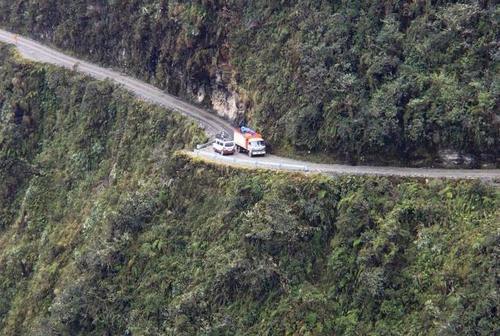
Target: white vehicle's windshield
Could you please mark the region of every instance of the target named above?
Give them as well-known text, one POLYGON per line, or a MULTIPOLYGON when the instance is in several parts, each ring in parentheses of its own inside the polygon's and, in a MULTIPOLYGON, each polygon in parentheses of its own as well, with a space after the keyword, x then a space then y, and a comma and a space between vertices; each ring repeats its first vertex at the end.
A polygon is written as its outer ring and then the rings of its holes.
POLYGON ((232 142, 227 142, 229 143, 225 143, 225 147, 233 147, 234 145, 234 143, 232 142))

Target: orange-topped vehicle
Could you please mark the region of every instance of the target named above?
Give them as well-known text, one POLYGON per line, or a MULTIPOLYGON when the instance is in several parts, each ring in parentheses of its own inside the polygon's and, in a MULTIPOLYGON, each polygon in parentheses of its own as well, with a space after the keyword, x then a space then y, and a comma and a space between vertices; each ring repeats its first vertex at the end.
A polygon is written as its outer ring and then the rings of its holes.
POLYGON ((236 146, 236 150, 239 152, 248 153, 249 156, 252 157, 256 155, 266 155, 266 146, 262 135, 251 129, 244 126, 242 126, 234 130, 234 142, 236 146))

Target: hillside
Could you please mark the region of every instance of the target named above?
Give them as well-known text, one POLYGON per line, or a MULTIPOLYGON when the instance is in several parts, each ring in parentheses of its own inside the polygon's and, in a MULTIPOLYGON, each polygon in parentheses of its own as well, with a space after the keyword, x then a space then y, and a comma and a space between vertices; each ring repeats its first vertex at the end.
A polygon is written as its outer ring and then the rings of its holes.
POLYGON ((0 335, 252 335, 490 335, 498 326, 498 294, 497 283, 499 192, 478 182, 457 182, 350 177, 335 178, 240 170, 195 162, 175 151, 192 145, 202 136, 199 129, 177 114, 143 103, 107 82, 98 82, 62 69, 20 61, 9 47, 0 46, 0 335))
POLYGON ((311 153, 323 160, 430 165, 447 164, 446 157, 458 156, 457 164, 478 167, 484 164, 499 166, 500 128, 498 82, 494 77, 498 70, 498 8, 494 1, 291 1, 281 2, 228 0, 218 1, 205 0, 189 1, 143 0, 104 2, 91 0, 63 2, 52 0, 0 0, 0 25, 27 34, 98 62, 123 69, 170 92, 204 104, 236 122, 245 120, 265 133, 276 152, 291 155, 311 153))

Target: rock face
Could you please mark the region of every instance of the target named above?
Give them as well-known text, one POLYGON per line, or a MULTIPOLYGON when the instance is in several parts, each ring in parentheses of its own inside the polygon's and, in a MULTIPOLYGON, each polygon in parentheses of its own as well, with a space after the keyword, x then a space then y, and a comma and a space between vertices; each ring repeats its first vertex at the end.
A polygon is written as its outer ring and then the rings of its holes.
POLYGON ((462 167, 471 168, 477 165, 477 160, 472 154, 462 153, 448 149, 440 150, 438 154, 440 160, 440 164, 445 168, 455 168, 462 167))
POLYGON ((205 100, 206 96, 205 88, 202 85, 198 90, 196 96, 196 101, 201 104, 205 100))
POLYGON ((224 89, 217 89, 213 91, 211 98, 211 102, 212 108, 218 115, 227 119, 231 121, 234 121, 245 112, 240 107, 238 94, 224 89))
POLYGON ((192 88, 188 90, 188 99, 189 99, 207 107, 215 112, 219 116, 230 121, 235 121, 245 114, 245 108, 238 93, 227 88, 228 85, 213 84, 208 87, 202 86, 196 87, 194 83, 192 88))

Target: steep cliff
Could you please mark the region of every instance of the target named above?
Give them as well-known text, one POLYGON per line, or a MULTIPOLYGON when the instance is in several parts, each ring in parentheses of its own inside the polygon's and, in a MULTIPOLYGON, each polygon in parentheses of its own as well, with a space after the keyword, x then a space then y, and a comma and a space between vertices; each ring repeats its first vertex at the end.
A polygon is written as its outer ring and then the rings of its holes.
POLYGON ((194 144, 201 131, 181 116, 132 99, 128 94, 106 82, 97 82, 71 72, 18 60, 9 48, 0 47, 0 335, 13 335, 405 335, 492 335, 498 320, 498 191, 475 182, 457 182, 371 178, 334 178, 231 169, 192 161, 175 151, 194 144))

